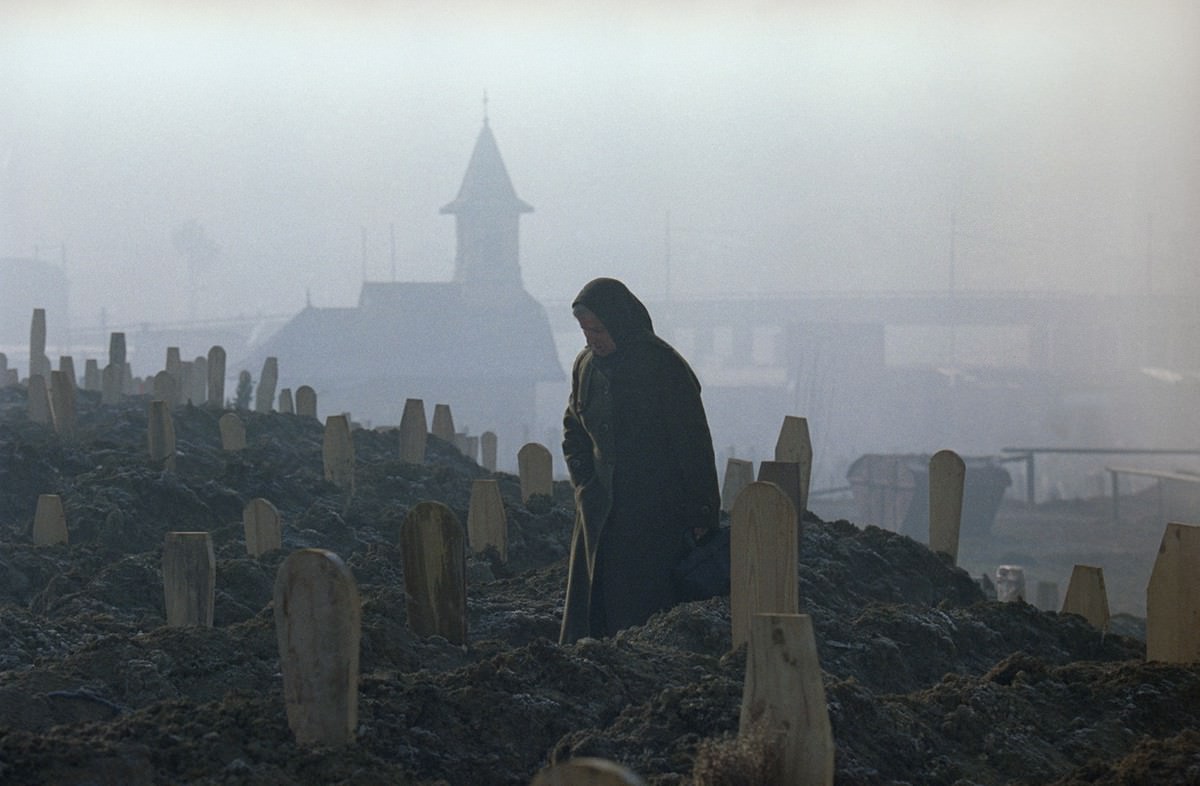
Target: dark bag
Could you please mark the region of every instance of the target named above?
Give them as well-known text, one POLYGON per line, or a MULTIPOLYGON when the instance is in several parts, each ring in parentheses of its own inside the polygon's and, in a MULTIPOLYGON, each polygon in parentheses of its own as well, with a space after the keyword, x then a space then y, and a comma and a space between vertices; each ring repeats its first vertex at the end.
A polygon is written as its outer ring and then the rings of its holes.
POLYGON ((728 527, 719 527, 708 531, 699 541, 694 542, 692 548, 673 570, 672 577, 676 594, 679 602, 696 601, 730 593, 730 531, 728 527))

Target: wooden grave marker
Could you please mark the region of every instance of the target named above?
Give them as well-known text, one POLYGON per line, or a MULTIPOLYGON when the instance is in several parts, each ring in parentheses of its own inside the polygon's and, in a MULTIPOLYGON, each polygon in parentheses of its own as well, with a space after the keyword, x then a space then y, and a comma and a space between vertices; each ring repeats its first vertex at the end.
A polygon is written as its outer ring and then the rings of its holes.
POLYGON ((799 598, 797 569, 799 534, 795 507, 786 493, 773 483, 757 481, 747 485, 738 496, 731 512, 731 586, 730 605, 733 649, 748 641, 751 616, 759 613, 798 614, 799 598))
POLYGON ((49 358, 45 355, 46 339, 46 314, 44 308, 34 308, 31 322, 30 337, 29 378, 41 375, 44 379, 49 380, 51 369, 49 358))
POLYGON ((317 418, 317 394, 311 386, 303 385, 296 390, 295 397, 295 410, 297 415, 305 417, 317 418))
POLYGON ((276 357, 272 356, 265 359, 261 372, 258 386, 255 392, 255 411, 261 413, 270 413, 273 408, 278 380, 278 361, 276 357))
POLYGON ((127 362, 126 339, 124 332, 111 332, 110 336, 108 358, 108 364, 121 369, 122 376, 127 362))
POLYGON ((726 512, 730 511, 737 496, 745 486, 754 481, 753 462, 748 460, 733 458, 727 460, 723 479, 721 495, 721 509, 726 512))
POLYGON ((1110 615, 1102 567, 1075 564, 1073 569, 1062 607, 1062 613, 1073 613, 1082 616, 1093 626, 1102 631, 1107 631, 1110 615))
POLYGON ((327 416, 323 439, 323 452, 324 476, 326 480, 343 489, 353 492, 355 476, 355 458, 349 418, 346 414, 327 416))
POLYGON ((479 553, 489 546, 494 546, 503 562, 507 562, 507 520, 498 481, 493 479, 476 479, 472 483, 467 526, 468 540, 473 552, 479 553))
POLYGON ((76 425, 76 399, 75 388, 70 376, 64 371, 51 371, 50 397, 51 401, 51 415, 55 431, 59 436, 65 439, 74 438, 76 425))
POLYGON ((294 414, 294 409, 292 391, 290 388, 284 388, 279 392, 278 405, 278 412, 285 414, 294 414))
POLYGON ((491 431, 484 431, 480 437, 481 466, 489 472, 496 472, 498 465, 497 461, 498 457, 498 439, 496 434, 491 431))
POLYGON ((176 532, 167 532, 165 540, 162 561, 162 567, 167 625, 171 627, 195 626, 212 627, 213 621, 215 586, 215 561, 211 538, 208 532, 176 532))
POLYGON ((207 395, 206 400, 209 406, 220 409, 224 407, 225 399, 226 353, 223 347, 219 345, 214 345, 208 350, 207 361, 207 395))
POLYGON ((69 381, 73 388, 77 388, 77 380, 73 358, 72 356, 65 355, 59 357, 59 371, 63 373, 69 381))
POLYGON ((167 402, 162 400, 153 400, 149 403, 148 416, 148 451, 151 464, 156 468, 174 471, 176 467, 176 447, 172 416, 167 402))
POLYGON ((158 372, 154 377, 152 383, 152 395, 153 399, 165 402, 169 408, 174 408, 178 400, 178 390, 179 380, 170 371, 164 370, 158 372))
POLYGON ((400 460, 405 463, 416 464, 422 464, 424 460, 428 432, 423 400, 410 398, 405 401, 399 431, 399 440, 400 460))
POLYGON ((1200 661, 1200 527, 1172 522, 1166 526, 1146 591, 1146 659, 1185 664, 1200 661))
POLYGON ((435 405, 430 429, 430 433, 452 445, 455 445, 455 432, 454 423, 450 407, 446 404, 440 403, 435 405))
POLYGON ((226 412, 218 420, 222 449, 229 452, 240 451, 246 449, 246 436, 245 425, 239 416, 233 412, 226 412))
POLYGON ((123 368, 109 364, 104 367, 101 380, 102 403, 108 405, 118 404, 121 399, 123 387, 123 368))
POLYGON ((38 498, 35 511, 32 536, 34 544, 39 546, 65 544, 69 541, 64 507, 60 496, 55 494, 41 494, 38 498))
POLYGON ((410 510, 402 523, 400 545, 403 563, 407 615, 409 627, 419 636, 440 635, 455 645, 465 645, 467 638, 466 571, 464 533, 461 525, 450 508, 440 502, 422 501, 410 510))
POLYGON ((332 551, 309 548, 292 552, 280 566, 274 584, 273 609, 288 724, 298 745, 341 747, 353 741, 358 723, 357 713, 361 627, 361 603, 355 580, 345 563, 332 551))
POLYGON ((259 497, 251 500, 243 508, 243 522, 247 552, 249 556, 257 556, 282 548, 280 515, 274 505, 266 499, 259 497))
POLYGON ((811 618, 801 614, 759 614, 751 616, 745 678, 739 724, 739 734, 746 735, 758 732, 777 736, 779 747, 779 770, 777 783, 830 786, 834 783, 834 759, 835 749, 811 618))
POLYGON ((947 554, 951 559, 951 564, 957 564, 957 560, 961 522, 966 468, 963 459, 953 450, 940 450, 930 458, 928 467, 929 531, 929 546, 932 551, 947 554))
POLYGON ((796 462, 799 466, 800 474, 800 503, 797 507, 798 516, 802 519, 807 507, 810 489, 813 453, 807 418, 795 416, 785 416, 775 447, 774 461, 796 462))
POLYGON ((518 468, 522 502, 527 504, 533 495, 542 495, 553 496, 552 457, 548 449, 539 443, 530 442, 521 447, 518 453, 518 468))
POLYGON ((645 786, 645 782, 635 773, 622 765, 612 761, 595 757, 577 757, 564 762, 552 765, 539 771, 532 782, 531 786, 645 786))
POLYGON ((189 364, 189 378, 188 390, 185 399, 190 401, 194 406, 207 406, 208 370, 207 356, 196 356, 189 364))
POLYGON ((27 416, 31 422, 50 425, 53 420, 52 412, 46 378, 39 374, 29 377, 28 386, 27 416))
POLYGON ((97 359, 93 358, 89 358, 85 360, 84 379, 84 389, 88 391, 100 391, 102 388, 101 379, 101 375, 97 359))
POLYGON ((787 461, 760 461, 757 481, 774 483, 788 496, 798 514, 802 514, 804 510, 802 506, 802 475, 799 463, 787 461))

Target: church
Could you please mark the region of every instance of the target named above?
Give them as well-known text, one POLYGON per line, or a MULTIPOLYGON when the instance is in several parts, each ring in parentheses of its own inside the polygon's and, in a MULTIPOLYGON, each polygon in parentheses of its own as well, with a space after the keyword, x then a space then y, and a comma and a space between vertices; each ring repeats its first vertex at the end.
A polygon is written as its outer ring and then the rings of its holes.
POLYGON ((519 261, 519 219, 534 209, 517 196, 486 118, 456 197, 439 211, 456 219, 456 250, 453 280, 446 282, 364 282, 356 307, 321 308, 308 305, 238 365, 257 377, 267 356, 278 358, 279 388, 309 385, 318 393, 318 416, 348 412, 355 422, 377 426, 398 425, 407 398, 423 399, 428 420, 436 404, 448 404, 457 430, 476 436, 488 430, 498 435, 501 466, 515 463, 516 450, 541 432, 535 422, 537 385, 565 380, 544 307, 524 290, 519 261))

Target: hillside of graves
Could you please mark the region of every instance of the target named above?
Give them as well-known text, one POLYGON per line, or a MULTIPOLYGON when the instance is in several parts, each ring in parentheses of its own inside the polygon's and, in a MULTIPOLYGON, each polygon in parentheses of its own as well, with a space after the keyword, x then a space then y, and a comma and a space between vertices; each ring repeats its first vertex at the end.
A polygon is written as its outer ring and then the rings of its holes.
MULTIPOLYGON (((754 784, 769 749, 756 734, 737 735, 747 659, 745 646, 733 649, 728 596, 683 604, 611 639, 556 644, 574 502, 565 482, 523 503, 518 477, 484 470, 448 442, 430 435, 422 463, 401 461, 395 429, 353 430, 354 491, 325 479, 322 420, 293 414, 239 411, 247 442, 242 450, 222 450, 218 410, 183 405, 173 409, 174 468, 149 459, 149 397, 135 395, 105 406, 97 393, 79 390, 72 437, 30 419, 25 388, 0 388, 0 782, 14 786, 37 784, 354 784, 358 786, 528 784, 551 762, 586 756, 618 761, 648 784, 754 784), (362 606, 356 729, 349 745, 298 745, 286 715, 272 597, 276 576, 288 555, 307 547, 337 553, 354 578, 362 606), (507 552, 466 550, 466 644, 412 632, 406 601, 400 530, 419 502, 439 501, 466 523, 473 481, 497 480, 508 528, 507 552), (212 625, 168 626, 163 577, 164 542, 170 532, 207 532, 216 558, 212 625), (278 510, 283 547, 252 556, 247 549, 243 513, 259 497, 278 510), (68 542, 35 546, 33 532, 39 495, 59 495, 65 516, 68 542)), ((801 612, 811 616, 834 743, 836 784, 1200 784, 1200 666, 1148 662, 1142 638, 1099 630, 1077 615, 1041 611, 1023 602, 997 603, 984 582, 909 538, 878 528, 806 515, 801 526, 798 575, 801 612)))

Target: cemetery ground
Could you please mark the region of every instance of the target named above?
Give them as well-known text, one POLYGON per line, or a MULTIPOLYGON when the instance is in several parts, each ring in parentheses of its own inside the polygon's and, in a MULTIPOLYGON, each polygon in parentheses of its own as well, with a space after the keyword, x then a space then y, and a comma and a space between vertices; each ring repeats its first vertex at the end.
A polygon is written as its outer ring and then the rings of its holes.
MULTIPOLYGON (((309 417, 244 412, 247 447, 222 452, 216 411, 184 406, 174 411, 175 471, 152 468, 147 458, 147 398, 102 408, 97 394, 80 391, 75 438, 66 442, 27 418, 24 389, 0 389, 0 784, 97 784, 528 784, 551 759, 594 755, 622 763, 650 784, 752 784, 757 739, 736 737, 747 655, 732 649, 728 597, 683 604, 613 638, 556 645, 573 503, 565 483, 523 505, 516 476, 488 473, 432 435, 422 465, 400 461, 395 431, 354 431, 355 482, 352 496, 323 478, 321 422, 309 417), (362 608, 358 721, 354 742, 341 748, 297 746, 287 723, 271 602, 276 571, 290 552, 305 546, 340 554, 357 582, 362 608), (417 636, 408 629, 399 540, 405 514, 423 500, 444 502, 465 525, 473 479, 498 478, 509 528, 507 563, 493 551, 467 557, 468 644, 417 636), (166 627, 161 566, 164 538, 171 531, 208 531, 216 554, 216 590, 213 627, 166 627), (244 505, 259 496, 273 502, 283 521, 283 549, 248 556, 241 523, 244 505), (34 546, 30 532, 39 493, 62 496, 70 537, 67 545, 34 546)), ((1086 561, 1091 544, 1111 587, 1123 588, 1112 609, 1131 611, 1104 633, 1080 618, 987 599, 976 570, 959 570, 911 539, 876 528, 807 517, 800 540, 800 609, 812 619, 835 743, 837 784, 1200 784, 1200 666, 1147 662, 1136 614, 1144 587, 1164 521, 1098 534, 1081 506, 999 514, 993 535, 964 538, 962 551, 980 566, 1016 562, 1032 577, 1065 582, 1053 560, 1086 561)))

